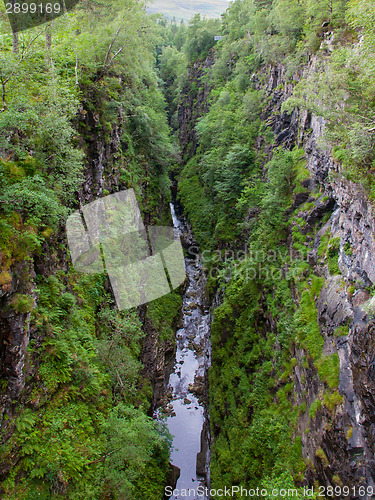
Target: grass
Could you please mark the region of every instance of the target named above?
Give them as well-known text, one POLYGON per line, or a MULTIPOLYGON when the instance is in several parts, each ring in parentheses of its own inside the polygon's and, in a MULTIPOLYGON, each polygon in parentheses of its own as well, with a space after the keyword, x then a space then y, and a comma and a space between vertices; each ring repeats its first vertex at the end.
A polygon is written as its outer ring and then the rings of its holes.
POLYGON ((319 447, 316 452, 316 456, 320 459, 324 467, 328 467, 329 466, 329 462, 327 456, 324 451, 321 447, 319 447))
POLYGON ((328 243, 331 237, 331 233, 327 232, 321 237, 321 240, 318 249, 318 255, 319 257, 323 257, 326 253, 328 247, 328 243))
POLYGON ((311 287, 303 291, 301 297, 300 306, 295 315, 296 328, 298 340, 301 342, 302 346, 308 349, 314 361, 320 358, 324 344, 324 339, 320 332, 317 320, 317 309, 315 303, 315 299, 319 294, 324 280, 316 276, 313 276, 311 287))
POLYGON ((333 332, 335 337, 339 337, 346 336, 349 334, 349 325, 344 325, 337 327, 333 332))
POLYGON ((331 389, 338 387, 339 383, 340 364, 338 355, 335 353, 330 356, 322 356, 315 364, 317 368, 319 376, 321 380, 326 382, 331 389))
POLYGON ((321 238, 320 244, 318 248, 318 256, 325 258, 329 271, 331 275, 336 275, 341 274, 338 264, 338 256, 340 249, 340 237, 332 238, 331 232, 326 232, 321 238))
POLYGON ((7 271, 3 271, 1 272, 0 273, 0 286, 7 285, 8 285, 12 282, 12 278, 9 272, 7 271))
POLYGON ((312 176, 307 168, 307 162, 303 148, 298 150, 293 151, 296 155, 296 157, 299 153, 299 158, 297 159, 295 164, 296 174, 296 180, 302 182, 308 179, 312 176))
POLYGON ((329 242, 327 252, 327 261, 328 269, 331 275, 335 275, 340 274, 340 270, 338 264, 338 255, 340 248, 340 238, 338 237, 334 238, 329 242))
POLYGON ((340 395, 338 391, 333 391, 335 392, 324 394, 323 399, 323 403, 326 408, 331 411, 332 411, 340 404, 344 402, 344 398, 340 395))
POLYGON ((322 405, 322 402, 318 399, 311 404, 309 411, 309 417, 311 418, 315 418, 317 411, 321 409, 322 405))
POLYGON ((351 256, 353 253, 353 248, 349 242, 346 242, 344 246, 344 250, 346 254, 346 255, 351 256))
POLYGON ((305 211, 309 211, 314 208, 316 204, 314 203, 316 202, 308 202, 304 204, 301 208, 301 210, 305 211))

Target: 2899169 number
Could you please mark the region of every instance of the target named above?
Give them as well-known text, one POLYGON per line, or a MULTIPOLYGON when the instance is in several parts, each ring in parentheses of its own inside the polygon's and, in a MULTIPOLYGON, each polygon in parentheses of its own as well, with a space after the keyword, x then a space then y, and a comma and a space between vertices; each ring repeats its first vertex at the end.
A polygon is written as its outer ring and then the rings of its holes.
POLYGON ((59 14, 61 10, 61 5, 58 3, 38 3, 40 4, 34 3, 6 3, 5 8, 6 6, 6 13, 9 14, 29 14, 29 13, 33 14, 37 13, 46 14, 59 14))
POLYGON ((371 496, 375 495, 375 488, 372 486, 355 486, 351 487, 347 486, 330 486, 326 487, 321 485, 318 489, 318 497, 341 497, 354 496, 358 496, 362 497, 366 495, 371 496))

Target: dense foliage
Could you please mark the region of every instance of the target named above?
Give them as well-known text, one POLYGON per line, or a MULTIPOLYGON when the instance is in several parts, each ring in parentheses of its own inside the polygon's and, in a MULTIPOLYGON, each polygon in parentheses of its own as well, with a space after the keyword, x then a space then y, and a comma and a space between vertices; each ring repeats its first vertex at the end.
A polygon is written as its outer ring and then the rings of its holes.
MULTIPOLYGON (((27 317, 25 326, 30 336, 24 372, 26 379, 25 389, 2 417, 1 466, 1 498, 13 499, 50 498, 83 498, 160 499, 169 469, 170 438, 164 428, 149 417, 153 397, 150 379, 146 377, 141 361, 146 333, 145 324, 157 330, 161 342, 173 339, 173 324, 181 306, 180 296, 172 294, 144 308, 142 322, 138 310, 121 313, 116 308, 109 284, 104 275, 79 275, 71 265, 64 233, 66 217, 81 204, 114 191, 130 188, 135 190, 145 219, 150 223, 169 223, 169 186, 168 173, 174 154, 165 113, 165 103, 154 67, 159 28, 145 12, 142 3, 130 0, 126 2, 82 2, 75 10, 46 26, 40 26, 14 36, 6 32, 6 17, 1 6, 2 41, 0 49, 0 81, 2 88, 2 108, 0 112, 0 285, 2 289, 2 310, 15 321, 27 317), (90 178, 97 156, 103 160, 102 179, 90 178), (6 304, 7 290, 17 291, 6 304)), ((8 381, 5 377, 1 379, 2 394, 7 395, 8 381)))
MULTIPOLYGON (((160 498, 165 472, 168 461, 169 438, 146 414, 151 390, 150 382, 142 378, 139 357, 144 332, 136 311, 120 314, 112 308, 112 300, 106 289, 104 276, 79 277, 73 271, 66 276, 62 272, 38 280, 39 294, 38 307, 32 311, 32 326, 45 335, 42 342, 32 339, 29 345, 29 371, 33 373, 32 390, 22 410, 18 409, 12 439, 2 446, 2 457, 17 452, 19 460, 4 484, 3 498, 99 498, 103 495, 118 498, 160 498)), ((20 310, 24 305, 19 296, 11 306, 20 310)))
MULTIPOLYGON (((163 78, 170 83, 166 90, 197 107, 204 85, 210 88, 207 111, 194 123, 198 142, 197 150, 183 159, 179 177, 179 197, 193 225, 194 233, 202 247, 210 291, 224 290, 223 302, 215 311, 212 329, 212 365, 209 376, 211 429, 213 438, 211 472, 212 488, 233 484, 254 488, 268 485, 299 486, 311 462, 302 459, 298 428, 300 417, 313 420, 319 410, 329 419, 342 402, 338 389, 339 362, 337 354, 323 355, 324 340, 318 326, 316 303, 326 278, 341 274, 337 262, 339 242, 328 231, 320 237, 319 263, 313 267, 307 257, 319 229, 323 227, 330 215, 329 205, 321 216, 308 223, 310 213, 330 198, 316 185, 312 191, 308 186, 307 155, 301 144, 285 143, 272 132, 273 124, 295 110, 306 110, 324 118, 326 127, 320 148, 332 151, 333 158, 340 162, 343 175, 361 183, 373 197, 374 137, 374 70, 373 1, 237 0, 232 2, 215 34, 224 38, 198 49, 198 41, 189 39, 189 31, 203 33, 212 26, 204 20, 194 19, 188 27, 169 26, 169 35, 159 63, 163 78), (296 365, 302 374, 307 370, 321 381, 324 391, 308 408, 302 390, 302 402, 294 387, 296 365), (177 75, 165 54, 187 67, 188 82, 177 75), (280 88, 264 90, 270 76, 284 70, 280 88), (287 86, 293 90, 292 97, 278 110, 276 93, 285 91, 287 86)), ((339 327, 345 336, 349 327, 339 327)), ((180 126, 187 126, 181 114, 180 126)))
MULTIPOLYGON (((327 277, 341 279, 337 261, 339 243, 325 226, 332 207, 318 185, 310 186, 304 145, 273 133, 273 125, 297 109, 323 117, 325 132, 320 147, 329 150, 340 165, 339 174, 360 182, 374 199, 375 86, 374 81, 374 0, 234 0, 221 20, 206 20, 197 14, 187 25, 155 20, 145 14, 143 2, 134 0, 104 2, 89 0, 47 26, 34 28, 16 36, 6 33, 6 17, 1 6, 0 82, 2 98, 0 113, 0 286, 4 317, 19 321, 31 335, 23 372, 27 382, 15 405, 11 403, 3 416, 1 494, 3 499, 64 498, 160 499, 168 471, 170 435, 149 417, 152 388, 141 362, 147 325, 159 332, 159 343, 170 340, 182 300, 174 293, 139 310, 118 313, 105 275, 79 275, 71 265, 63 230, 67 215, 86 202, 121 189, 134 188, 147 223, 168 223, 169 172, 178 178, 179 197, 205 257, 209 293, 223 292, 221 305, 216 309, 212 326, 212 366, 209 377, 212 448, 212 488, 234 485, 249 487, 299 487, 310 464, 301 454, 300 418, 312 422, 321 411, 329 419, 343 401, 338 391, 338 354, 326 355, 317 319, 317 301, 327 277), (324 389, 308 408, 306 394, 296 397, 295 369, 315 376, 324 389), (180 161, 169 130, 182 137, 193 137, 197 140, 180 161), (289 88, 291 96, 275 113, 274 91, 289 88), (320 229, 319 261, 314 267, 307 256, 320 229), (284 75, 279 89, 264 90, 275 69, 284 75), (180 112, 189 111, 194 134, 183 136, 186 119, 180 112), (324 215, 309 217, 318 205, 326 207, 324 215)), ((341 325, 334 335, 346 335, 349 326, 341 325)), ((6 396, 9 380, 1 378, 1 389, 6 396)), ((321 461, 327 460, 321 449, 316 452, 321 461)))

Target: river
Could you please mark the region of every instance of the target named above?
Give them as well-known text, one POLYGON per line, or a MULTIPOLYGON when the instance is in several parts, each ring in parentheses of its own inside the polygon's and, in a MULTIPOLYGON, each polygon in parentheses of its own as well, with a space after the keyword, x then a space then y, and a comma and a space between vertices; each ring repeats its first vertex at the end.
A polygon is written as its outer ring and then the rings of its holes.
MULTIPOLYGON (((209 338, 210 334, 210 312, 205 300, 205 281, 202 270, 201 263, 195 259, 186 258, 185 262, 188 284, 183 296, 182 319, 182 327, 176 332, 177 346, 175 365, 169 379, 169 387, 172 397, 170 411, 166 421, 169 431, 173 437, 173 447, 171 457, 171 463, 180 469, 180 475, 176 487, 178 491, 185 490, 184 494, 172 495, 171 499, 208 500, 209 496, 201 495, 202 489, 195 494, 199 485, 207 487, 209 482, 209 429, 208 420, 206 372, 210 364, 211 351, 209 338), (185 495, 189 490, 189 496, 185 495)), ((175 229, 180 236, 188 234, 189 230, 183 218, 176 215, 175 207, 171 203, 171 212, 175 229)))

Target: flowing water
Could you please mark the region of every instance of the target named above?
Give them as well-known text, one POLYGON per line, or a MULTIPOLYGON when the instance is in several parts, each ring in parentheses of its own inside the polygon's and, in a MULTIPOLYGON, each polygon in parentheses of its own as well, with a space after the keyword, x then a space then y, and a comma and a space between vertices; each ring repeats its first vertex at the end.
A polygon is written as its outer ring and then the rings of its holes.
MULTIPOLYGON (((199 485, 206 487, 209 481, 209 441, 208 410, 200 399, 204 399, 207 392, 205 380, 206 372, 210 363, 210 351, 209 334, 210 312, 204 300, 204 289, 205 283, 200 263, 193 259, 186 258, 185 263, 188 285, 183 296, 182 327, 177 332, 177 343, 176 360, 173 373, 170 375, 169 386, 172 396, 171 403, 173 407, 170 414, 167 418, 167 426, 173 437, 173 450, 171 456, 171 463, 180 469, 180 475, 176 487, 180 491, 184 489, 183 495, 172 495, 171 499, 188 498, 192 500, 207 500, 209 496, 201 495, 201 489, 194 495, 199 485)), ((189 231, 184 221, 176 215, 174 207, 171 203, 171 209, 174 226, 181 236, 189 231)))

